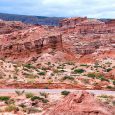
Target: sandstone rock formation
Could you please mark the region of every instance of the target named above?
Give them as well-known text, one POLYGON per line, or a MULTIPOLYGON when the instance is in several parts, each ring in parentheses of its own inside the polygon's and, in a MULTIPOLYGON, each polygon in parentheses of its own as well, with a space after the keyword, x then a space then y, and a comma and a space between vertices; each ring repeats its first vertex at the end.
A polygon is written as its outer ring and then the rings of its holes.
MULTIPOLYGON (((114 20, 103 21, 101 20, 93 19, 89 19, 86 17, 82 18, 78 17, 80 18, 70 18, 60 21, 60 26, 58 27, 49 26, 33 25, 27 25, 20 22, 12 22, 0 21, 0 58, 2 59, 19 60, 23 61, 24 60, 28 61, 33 59, 31 58, 35 58, 37 59, 43 53, 49 53, 48 48, 53 49, 56 54, 56 51, 61 51, 62 57, 65 57, 65 60, 70 59, 70 58, 75 60, 81 62, 80 60, 86 60, 88 63, 87 59, 92 58, 90 59, 94 61, 106 58, 110 58, 114 59, 115 57, 114 50, 115 52, 115 31, 114 20)), ((57 56, 59 56, 58 53, 57 56)))
MULTIPOLYGON (((60 28, 62 35, 62 39, 64 43, 69 44, 71 45, 69 46, 74 46, 68 48, 70 51, 76 53, 74 54, 79 54, 81 56, 91 55, 90 54, 94 57, 98 58, 100 54, 104 56, 100 57, 106 58, 107 57, 107 55, 104 55, 103 54, 107 53, 109 51, 114 52, 115 50, 115 31, 114 20, 109 20, 105 22, 100 20, 94 19, 89 19, 85 17, 83 18, 71 18, 65 19, 60 22, 60 28)), ((113 58, 115 57, 115 53, 114 56, 108 55, 109 58, 113 58)))
POLYGON ((61 101, 59 102, 54 106, 49 109, 44 115, 114 115, 115 113, 113 112, 111 107, 107 106, 104 104, 100 102, 94 98, 93 94, 90 94, 86 92, 82 92, 80 93, 81 92, 77 93, 79 94, 73 93, 70 94, 61 101))
POLYGON ((0 34, 6 34, 16 31, 24 29, 29 27, 30 25, 25 24, 21 22, 15 21, 6 21, 0 20, 0 34))

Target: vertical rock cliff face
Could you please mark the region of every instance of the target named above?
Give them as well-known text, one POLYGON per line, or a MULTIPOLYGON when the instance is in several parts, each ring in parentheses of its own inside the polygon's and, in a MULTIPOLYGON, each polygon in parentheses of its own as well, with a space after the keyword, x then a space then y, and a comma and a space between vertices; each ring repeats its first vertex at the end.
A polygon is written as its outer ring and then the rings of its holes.
POLYGON ((0 36, 0 58, 9 58, 13 59, 24 58, 31 58, 33 56, 37 56, 41 53, 48 49, 48 48, 62 50, 62 36, 58 32, 55 34, 51 33, 49 27, 41 26, 31 26, 25 29, 21 30, 20 30, 13 32, 12 31, 8 34, 3 34, 3 32, 0 36))
POLYGON ((86 55, 94 53, 99 53, 99 52, 104 50, 105 49, 110 50, 110 48, 113 52, 115 46, 114 41, 115 43, 115 20, 103 20, 103 21, 96 19, 89 19, 86 17, 82 18, 71 18, 65 19, 60 22, 60 29, 62 33, 62 36, 63 42, 67 43, 73 46, 72 50, 70 47, 70 50, 74 51, 74 53, 82 55, 86 55))
MULTIPOLYGON (((78 57, 86 55, 94 54, 99 55, 109 51, 114 52, 115 50, 115 20, 105 20, 89 19, 86 17, 82 18, 78 17, 80 18, 72 18, 64 19, 60 21, 60 25, 59 27, 47 26, 37 25, 39 26, 31 25, 26 25, 20 22, 10 22, 0 21, 0 58, 6 58, 17 59, 21 58, 22 59, 24 58, 29 59, 33 57, 39 57, 39 54, 42 54, 43 52, 47 52, 49 48, 55 50, 53 51, 57 51, 57 50, 62 52, 62 54, 66 53, 72 55, 70 56, 78 57), (8 28, 10 28, 10 31, 7 31, 8 28)), ((112 55, 114 59, 115 56, 112 55)))
POLYGON ((23 56, 24 59, 25 55, 27 58, 27 56, 29 57, 32 53, 36 54, 36 55, 41 53, 43 51, 48 48, 57 49, 61 49, 62 47, 62 40, 60 35, 56 35, 58 36, 48 36, 45 38, 41 38, 37 40, 35 40, 33 39, 30 43, 29 41, 21 43, 19 43, 9 44, 5 46, 1 45, 0 50, 1 52, 0 53, 2 58, 6 57, 4 58, 6 58, 14 56, 14 58, 19 58, 16 56, 23 56))

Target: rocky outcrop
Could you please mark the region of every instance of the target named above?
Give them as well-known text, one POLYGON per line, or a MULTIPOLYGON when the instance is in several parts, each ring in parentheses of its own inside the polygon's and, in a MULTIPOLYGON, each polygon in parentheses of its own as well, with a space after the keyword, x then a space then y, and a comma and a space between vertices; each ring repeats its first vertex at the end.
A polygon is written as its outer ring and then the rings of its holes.
POLYGON ((29 27, 31 25, 27 25, 21 22, 15 21, 6 21, 0 20, 0 34, 6 34, 16 31, 24 29, 29 27))
POLYGON ((106 51, 112 50, 113 51, 115 47, 115 34, 114 19, 112 22, 112 20, 107 22, 95 19, 89 19, 86 17, 82 18, 78 17, 80 18, 75 18, 63 19, 60 23, 60 27, 53 27, 38 25, 33 25, 35 26, 30 25, 26 25, 20 22, 6 22, 1 20, 0 23, 0 29, 1 33, 0 38, 0 58, 8 58, 13 57, 11 58, 16 59, 24 57, 28 58, 32 58, 32 56, 37 57, 39 56, 37 55, 45 51, 49 48, 56 50, 62 51, 62 53, 66 53, 70 55, 75 57, 75 60, 82 56, 87 55, 94 54, 98 55, 96 57, 106 51), (10 31, 6 30, 10 27, 10 31))
POLYGON ((78 17, 79 18, 72 18, 64 19, 61 21, 60 22, 60 28, 61 26, 62 30, 66 30, 67 28, 67 31, 72 32, 74 31, 78 33, 79 34, 83 34, 92 33, 96 34, 111 33, 115 33, 115 27, 114 29, 115 21, 115 20, 107 21, 109 22, 104 22, 100 20, 96 19, 89 19, 86 17, 82 18, 78 17))
POLYGON ((75 25, 85 20, 87 20, 87 17, 82 18, 80 17, 76 18, 72 18, 64 19, 60 21, 59 26, 63 28, 70 28, 75 27, 75 25))
POLYGON ((109 27, 114 27, 115 25, 115 19, 110 19, 112 20, 106 20, 105 22, 108 26, 109 27))
POLYGON ((104 21, 96 19, 88 19, 87 17, 81 18, 77 17, 79 18, 71 18, 65 19, 60 22, 60 27, 62 34, 63 42, 71 44, 74 47, 69 47, 69 51, 70 50, 76 54, 84 55, 88 55, 93 53, 97 53, 97 54, 102 51, 103 53, 103 50, 108 48, 109 49, 107 50, 112 49, 114 50, 115 46, 115 28, 114 24, 115 24, 114 20, 104 21))
POLYGON ((93 115, 114 115, 114 112, 113 112, 111 107, 107 106, 104 104, 95 99, 93 94, 90 94, 86 92, 79 92, 78 94, 76 93, 72 93, 70 94, 61 101, 57 102, 57 104, 49 109, 44 115, 90 115, 88 114, 93 115))
POLYGON ((2 58, 5 57, 10 57, 14 56, 18 55, 16 56, 23 54, 24 57, 24 55, 26 56, 28 55, 26 54, 31 55, 31 53, 39 54, 40 53, 44 50, 48 48, 57 49, 62 49, 62 42, 61 35, 56 35, 58 36, 48 36, 45 38, 40 38, 39 40, 39 38, 36 40, 33 39, 33 40, 29 42, 30 41, 26 41, 21 43, 18 42, 13 44, 9 44, 4 46, 5 45, 1 45, 0 50, 1 48, 0 52, 1 51, 0 53, 2 58))

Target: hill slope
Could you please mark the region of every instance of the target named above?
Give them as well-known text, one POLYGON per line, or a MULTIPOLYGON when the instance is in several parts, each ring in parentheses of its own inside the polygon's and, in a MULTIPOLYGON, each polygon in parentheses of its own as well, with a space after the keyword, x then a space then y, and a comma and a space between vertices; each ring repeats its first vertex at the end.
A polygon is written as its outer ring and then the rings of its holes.
POLYGON ((53 25, 54 26, 59 24, 59 20, 63 18, 51 17, 37 16, 30 16, 22 15, 10 14, 0 13, 0 19, 2 19, 8 21, 21 21, 25 23, 33 24, 48 25, 53 25))

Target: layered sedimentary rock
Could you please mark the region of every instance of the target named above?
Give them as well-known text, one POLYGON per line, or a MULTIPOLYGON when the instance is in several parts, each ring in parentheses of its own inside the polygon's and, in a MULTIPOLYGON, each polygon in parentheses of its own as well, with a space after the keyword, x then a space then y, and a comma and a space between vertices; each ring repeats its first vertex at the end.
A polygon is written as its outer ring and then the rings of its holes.
POLYGON ((86 17, 82 18, 71 18, 65 19, 60 22, 60 29, 62 33, 63 36, 62 37, 64 43, 68 43, 72 45, 74 47, 70 48, 71 51, 77 54, 83 55, 87 55, 95 53, 96 54, 102 53, 109 50, 114 51, 115 45, 115 25, 114 27, 115 21, 113 20, 103 21, 96 19, 89 19, 86 17))
POLYGON ((6 21, 0 20, 0 34, 6 34, 16 31, 24 29, 29 27, 31 25, 27 25, 21 22, 15 21, 6 21))
POLYGON ((46 49, 50 48, 55 49, 62 49, 62 39, 60 34, 50 35, 45 36, 41 35, 42 31, 46 32, 41 28, 37 27, 36 29, 35 27, 35 31, 37 31, 37 32, 32 33, 30 32, 23 34, 25 33, 13 33, 16 35, 12 36, 8 35, 9 36, 7 39, 7 36, 3 36, 5 37, 1 39, 0 46, 0 50, 1 58, 4 58, 13 57, 14 59, 20 57, 20 56, 24 58, 25 56, 29 58, 32 54, 36 56, 42 52, 46 49), (38 31, 39 30, 39 33, 38 31))
MULTIPOLYGON (((12 22, 0 21, 0 58, 8 58, 12 57, 12 59, 16 59, 20 58, 25 57, 28 59, 34 57, 38 57, 40 53, 42 53, 50 48, 54 50, 58 50, 62 52, 61 53, 65 53, 76 60, 77 59, 81 59, 81 56, 89 55, 90 56, 91 55, 96 58, 100 56, 101 57, 105 58, 109 52, 111 50, 110 54, 113 54, 107 56, 113 58, 115 57, 114 53, 115 49, 115 31, 114 20, 108 20, 106 21, 94 19, 89 19, 86 17, 82 18, 78 17, 80 18, 71 18, 60 21, 60 26, 58 27, 49 26, 35 25, 27 25, 20 22, 12 22), (9 30, 7 29, 10 28, 9 30)), ((63 55, 64 58, 64 54, 63 55)))
POLYGON ((92 33, 97 34, 110 33, 114 33, 115 31, 115 27, 114 29, 115 24, 115 20, 110 20, 106 22, 100 21, 102 20, 94 19, 89 19, 86 17, 82 18, 71 18, 65 19, 60 22, 60 27, 63 29, 61 30, 68 29, 68 32, 74 31, 79 34, 85 34, 92 33))

